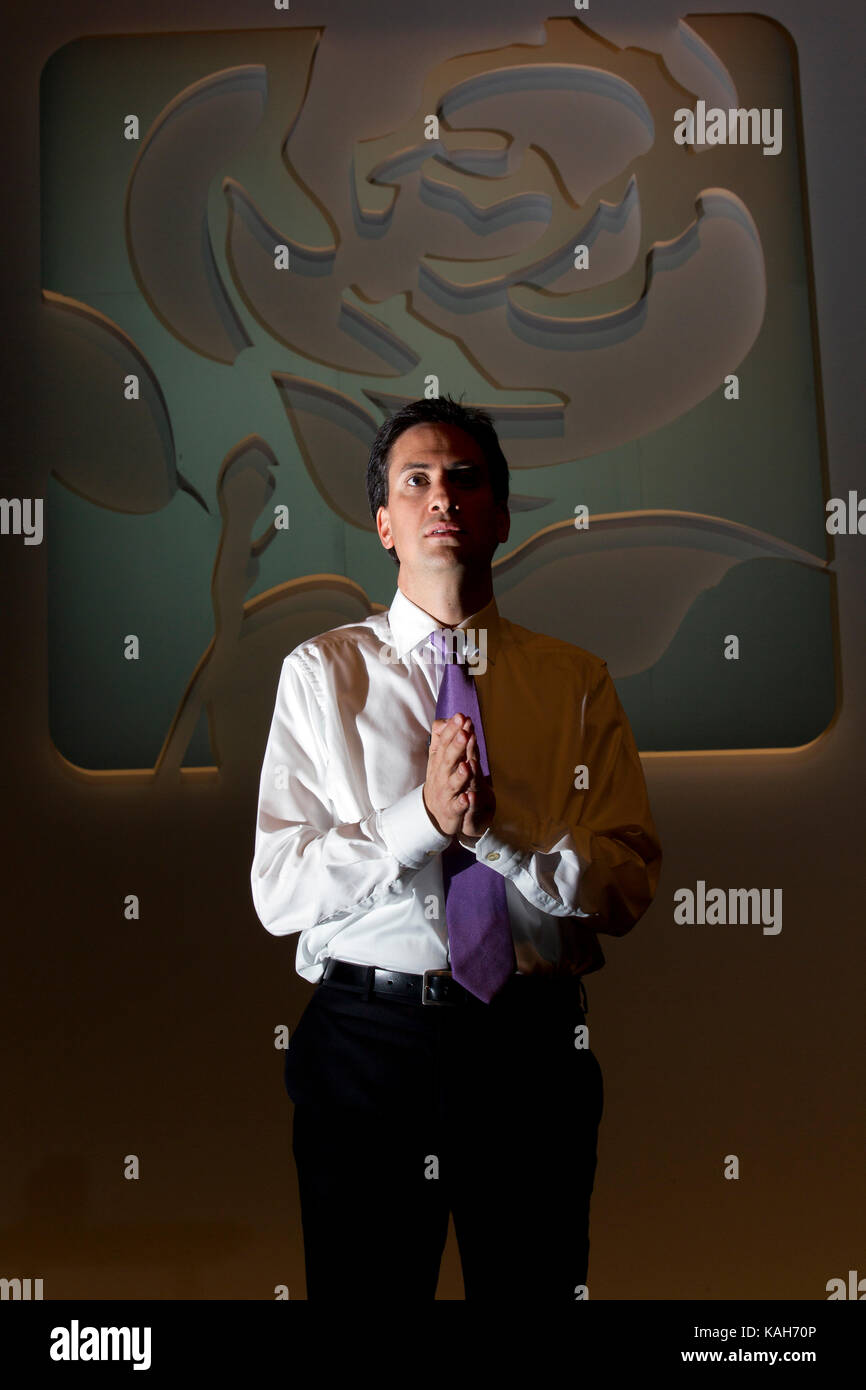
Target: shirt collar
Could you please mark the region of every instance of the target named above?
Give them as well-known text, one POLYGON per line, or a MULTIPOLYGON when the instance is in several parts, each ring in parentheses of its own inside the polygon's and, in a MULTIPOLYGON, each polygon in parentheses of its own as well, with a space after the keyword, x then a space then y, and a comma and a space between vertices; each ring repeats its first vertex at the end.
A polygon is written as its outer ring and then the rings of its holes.
MULTIPOLYGON (((401 659, 430 636, 432 630, 441 626, 431 615, 410 600, 398 586, 388 612, 389 621, 392 637, 392 645, 401 659)), ((487 635, 486 659, 495 663, 500 637, 500 617, 495 595, 482 609, 457 624, 461 628, 474 629, 476 634, 481 629, 486 629, 487 635)))

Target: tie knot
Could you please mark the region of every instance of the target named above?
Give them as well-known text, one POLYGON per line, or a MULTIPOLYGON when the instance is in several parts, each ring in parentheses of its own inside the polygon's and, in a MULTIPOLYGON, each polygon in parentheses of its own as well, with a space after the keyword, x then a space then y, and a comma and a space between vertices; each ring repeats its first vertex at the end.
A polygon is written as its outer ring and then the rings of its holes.
POLYGON ((439 660, 445 663, 454 663, 462 653, 462 648, 459 644, 463 634, 461 630, 457 630, 459 635, 455 638, 455 629, 437 628, 431 633, 430 642, 439 660))

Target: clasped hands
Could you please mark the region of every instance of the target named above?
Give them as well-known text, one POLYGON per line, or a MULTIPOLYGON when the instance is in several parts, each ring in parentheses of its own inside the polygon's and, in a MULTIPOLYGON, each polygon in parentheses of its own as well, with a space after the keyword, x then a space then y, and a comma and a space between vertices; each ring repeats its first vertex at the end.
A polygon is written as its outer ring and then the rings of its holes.
POLYGON ((441 833, 474 841, 488 829, 495 815, 496 803, 490 779, 481 772, 477 741, 470 717, 457 713, 447 720, 435 719, 432 727, 426 779, 423 788, 423 799, 428 813, 441 833))

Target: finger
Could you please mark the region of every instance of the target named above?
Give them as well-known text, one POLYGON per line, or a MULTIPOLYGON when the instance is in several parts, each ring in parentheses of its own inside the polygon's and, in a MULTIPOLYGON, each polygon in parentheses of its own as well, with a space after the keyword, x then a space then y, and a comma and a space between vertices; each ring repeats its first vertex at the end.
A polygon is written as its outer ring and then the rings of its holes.
POLYGON ((445 761, 447 769, 451 772, 455 770, 459 763, 466 759, 468 739, 463 730, 456 728, 450 738, 447 732, 441 739, 438 746, 440 755, 445 761))
POLYGON ((453 734, 453 721, 449 719, 433 719, 430 734, 430 743, 431 749, 434 744, 449 744, 453 734))
POLYGON ((457 735, 461 730, 461 725, 453 715, 451 719, 434 721, 433 730, 440 745, 445 749, 449 749, 457 735))
POLYGON ((481 764, 478 758, 478 744, 472 744, 467 746, 466 759, 471 768, 471 773, 473 773, 473 782, 481 779, 481 764))
POLYGON ((446 757, 446 767, 449 771, 453 768, 455 759, 462 756, 463 750, 462 740, 456 739, 461 730, 458 725, 450 720, 436 720, 432 726, 431 735, 428 745, 428 755, 431 759, 442 756, 446 757))
POLYGON ((464 761, 460 761, 449 775, 448 779, 450 787, 464 789, 472 780, 472 768, 464 761))

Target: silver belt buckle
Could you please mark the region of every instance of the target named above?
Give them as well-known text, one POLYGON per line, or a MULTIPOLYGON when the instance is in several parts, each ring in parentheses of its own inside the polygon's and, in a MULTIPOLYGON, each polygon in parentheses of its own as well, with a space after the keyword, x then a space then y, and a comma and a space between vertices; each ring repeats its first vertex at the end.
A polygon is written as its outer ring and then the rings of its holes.
POLYGON ((428 969, 423 972, 422 980, 421 1001, 422 1005, 431 1005, 444 1006, 448 1005, 449 1001, 432 999, 427 997, 428 991, 428 976, 439 975, 447 975, 451 977, 452 973, 450 969, 428 969))

